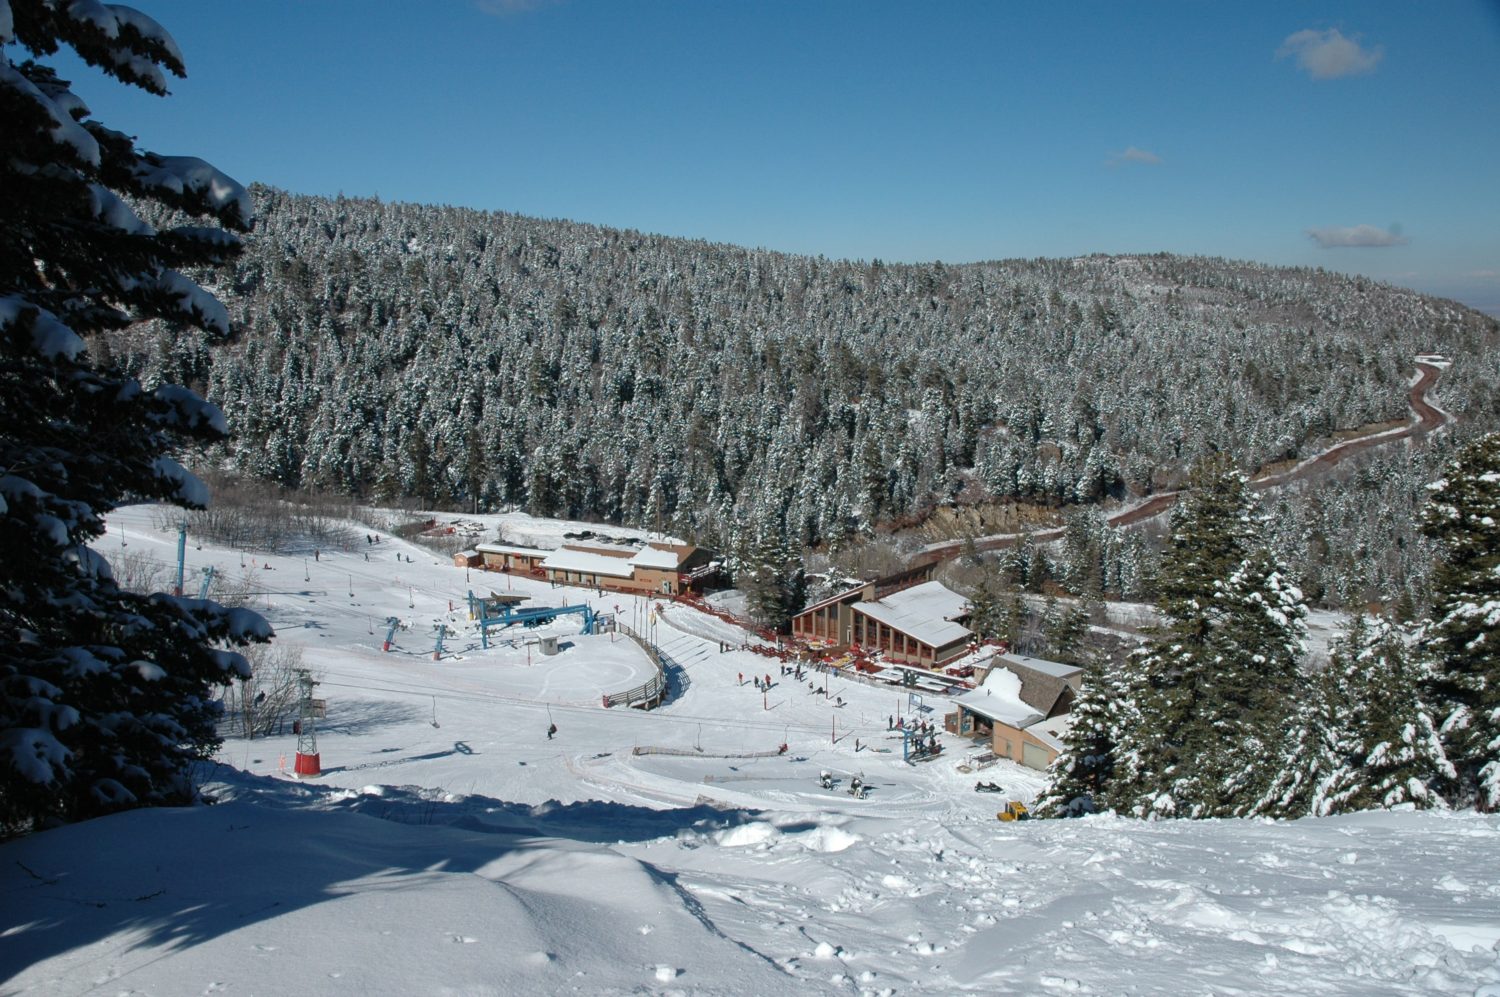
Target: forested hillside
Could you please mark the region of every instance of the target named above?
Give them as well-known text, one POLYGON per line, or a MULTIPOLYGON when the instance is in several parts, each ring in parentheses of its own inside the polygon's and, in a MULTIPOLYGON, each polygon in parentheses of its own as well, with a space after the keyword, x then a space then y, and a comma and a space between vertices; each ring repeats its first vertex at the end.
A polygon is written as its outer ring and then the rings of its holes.
POLYGON ((809 543, 834 541, 948 502, 1012 497, 1052 504, 1082 503, 1174 485, 1195 459, 1219 449, 1247 468, 1306 453, 1339 429, 1404 417, 1413 355, 1434 350, 1455 357, 1440 394, 1448 410, 1492 426, 1500 409, 1500 336, 1495 321, 1451 302, 1329 272, 1168 255, 913 265, 836 261, 462 209, 302 196, 261 188, 254 192, 261 218, 245 253, 216 285, 239 331, 230 347, 156 332, 111 344, 146 375, 198 386, 224 406, 238 434, 230 455, 240 469, 290 485, 485 507, 517 502, 533 512, 654 525, 713 540, 734 519, 809 543))

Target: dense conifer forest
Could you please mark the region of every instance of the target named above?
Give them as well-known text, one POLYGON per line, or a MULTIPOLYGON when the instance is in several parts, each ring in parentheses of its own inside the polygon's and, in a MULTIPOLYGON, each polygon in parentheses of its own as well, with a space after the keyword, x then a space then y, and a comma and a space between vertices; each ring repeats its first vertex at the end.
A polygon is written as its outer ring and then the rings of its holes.
MULTIPOLYGON (((1455 303, 1337 273, 1168 255, 910 265, 830 260, 463 209, 303 196, 255 188, 259 222, 243 256, 210 280, 238 330, 230 346, 158 326, 108 344, 147 380, 192 384, 224 406, 237 438, 213 456, 255 476, 296 487, 483 510, 513 503, 534 513, 657 526, 719 544, 735 533, 783 536, 794 545, 839 545, 893 524, 914 524, 939 505, 1013 500, 1061 509, 1178 486, 1197 460, 1221 452, 1246 469, 1310 454, 1341 430, 1407 417, 1406 388, 1416 353, 1445 352, 1456 361, 1441 383, 1441 402, 1473 428, 1492 428, 1500 411, 1500 326, 1455 303)), ((1410 524, 1426 467, 1404 448, 1326 492, 1287 489, 1271 502, 1283 541, 1314 597, 1340 603, 1404 584, 1413 563, 1428 561, 1410 524)), ((1131 596, 1130 568, 1116 561, 1109 590, 1131 596)))

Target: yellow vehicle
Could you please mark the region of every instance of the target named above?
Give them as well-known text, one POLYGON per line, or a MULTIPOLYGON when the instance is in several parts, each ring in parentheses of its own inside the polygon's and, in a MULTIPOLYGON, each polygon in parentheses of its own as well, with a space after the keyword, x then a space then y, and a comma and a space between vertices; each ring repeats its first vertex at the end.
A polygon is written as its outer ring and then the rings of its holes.
POLYGON ((1007 822, 1031 819, 1031 815, 1025 805, 1018 801, 1008 801, 1002 811, 997 813, 997 818, 1003 822, 1007 822))

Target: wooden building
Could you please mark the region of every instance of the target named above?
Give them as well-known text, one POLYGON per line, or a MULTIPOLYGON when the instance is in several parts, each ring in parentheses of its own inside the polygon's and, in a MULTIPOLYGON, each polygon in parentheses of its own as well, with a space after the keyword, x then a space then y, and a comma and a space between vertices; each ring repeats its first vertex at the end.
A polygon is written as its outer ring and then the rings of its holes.
POLYGON ((792 623, 792 634, 811 643, 821 644, 837 650, 855 644, 854 627, 854 607, 861 602, 872 601, 931 580, 935 569, 935 565, 924 565, 858 585, 808 607, 794 617, 792 623))
POLYGON ((640 549, 591 544, 571 543, 547 554, 540 567, 552 582, 645 595, 677 596, 702 583, 715 568, 711 552, 695 546, 652 542, 640 549))
POLYGON ((482 565, 486 570, 509 571, 529 574, 540 569, 541 564, 552 551, 521 546, 493 543, 480 543, 474 548, 482 558, 482 565))
POLYGON ((968 619, 970 608, 967 599, 936 581, 926 581, 879 598, 856 603, 850 607, 853 621, 853 643, 866 651, 879 651, 888 662, 932 668, 965 655, 974 636, 960 621, 968 619))

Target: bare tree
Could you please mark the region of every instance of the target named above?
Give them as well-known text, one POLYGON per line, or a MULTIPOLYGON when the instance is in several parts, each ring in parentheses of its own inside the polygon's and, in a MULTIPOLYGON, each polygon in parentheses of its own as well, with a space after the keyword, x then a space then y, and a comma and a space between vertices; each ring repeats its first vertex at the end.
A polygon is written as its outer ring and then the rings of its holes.
POLYGON ((223 698, 225 710, 224 722, 229 729, 248 739, 284 733, 296 716, 298 699, 298 674, 302 661, 302 648, 276 643, 252 646, 246 653, 251 665, 251 676, 227 688, 223 698))
POLYGON ((145 595, 165 590, 169 575, 168 566, 155 558, 146 550, 136 549, 107 556, 117 584, 127 591, 145 595))

